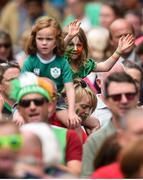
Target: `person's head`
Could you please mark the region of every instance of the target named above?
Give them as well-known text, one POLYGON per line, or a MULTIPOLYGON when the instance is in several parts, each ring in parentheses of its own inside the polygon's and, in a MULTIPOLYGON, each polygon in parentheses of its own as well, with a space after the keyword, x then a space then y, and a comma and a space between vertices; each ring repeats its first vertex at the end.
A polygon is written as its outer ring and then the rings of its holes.
POLYGON ((116 133, 112 135, 106 138, 106 139, 103 143, 101 147, 98 151, 96 158, 94 160, 94 169, 97 169, 98 168, 106 165, 116 161, 120 150, 121 149, 119 144, 118 142, 117 135, 116 133))
POLYGON ((124 17, 125 17, 125 18, 133 27, 136 38, 137 37, 140 35, 141 35, 141 30, 142 20, 142 16, 141 12, 140 12, 136 10, 131 10, 127 12, 126 13, 124 17))
MULTIPOLYGON (((120 37, 125 36, 129 34, 130 34, 134 35, 133 28, 131 24, 130 23, 129 24, 127 20, 120 18, 121 19, 116 19, 116 20, 111 23, 113 24, 111 24, 109 29, 110 33, 110 43, 112 47, 112 48, 116 49, 117 48, 120 37)), ((132 47, 127 49, 129 50, 124 54, 127 54, 131 52, 133 50, 134 46, 135 45, 131 46, 132 47)))
POLYGON ((18 109, 23 118, 24 118, 25 122, 39 122, 48 121, 49 115, 50 113, 50 116, 52 111, 53 113, 53 103, 55 96, 53 96, 54 92, 54 88, 50 81, 45 80, 45 78, 39 77, 38 77, 32 73, 27 73, 29 72, 22 74, 19 78, 12 81, 11 84, 10 94, 10 98, 17 100, 18 105, 18 109))
POLYGON ((11 177, 13 174, 14 166, 16 162, 17 156, 18 158, 18 153, 22 144, 22 138, 19 131, 18 127, 13 123, 11 119, 7 119, 3 117, 0 121, 0 177, 2 178, 7 177, 11 177))
POLYGON ((105 102, 108 107, 112 112, 114 118, 118 119, 123 116, 124 116, 127 111, 137 106, 138 99, 138 89, 135 82, 132 78, 131 76, 124 72, 120 72, 116 73, 113 73, 107 77, 104 83, 104 98, 105 102))
POLYGON ((48 125, 48 124, 41 122, 37 122, 39 123, 28 123, 24 125, 20 128, 20 130, 23 136, 24 140, 23 144, 23 148, 21 148, 20 154, 20 158, 30 160, 26 163, 28 164, 28 163, 32 165, 30 161, 32 158, 34 162, 40 165, 41 163, 44 164, 45 167, 49 167, 47 166, 58 164, 61 159, 61 151, 56 137, 55 136, 54 132, 52 130, 48 125))
POLYGON ((27 53, 31 55, 36 55, 34 54, 39 53, 41 56, 42 57, 46 59, 48 58, 49 60, 54 54, 58 56, 59 56, 63 55, 64 51, 64 44, 62 32, 61 28, 58 22, 53 18, 46 16, 45 16, 38 19, 32 29, 31 33, 27 47, 27 53))
POLYGON ((18 64, 19 63, 12 61, 14 62, 10 62, 0 63, 0 93, 6 96, 7 98, 8 96, 8 92, 11 79, 12 80, 16 78, 20 75, 20 68, 18 64))
POLYGON ((115 72, 124 72, 124 67, 122 63, 117 62, 112 68, 111 70, 107 72, 103 72, 97 73, 96 82, 98 86, 101 90, 101 94, 104 95, 104 82, 108 76, 115 72))
MULTIPOLYGON (((85 81, 79 78, 78 78, 74 80, 75 97, 75 111, 82 120, 86 120, 93 112, 95 109, 97 104, 97 100, 95 92, 91 89, 85 81)), ((67 99, 65 91, 63 91, 62 94, 65 99, 65 102, 67 102, 67 99)))
POLYGON ((88 45, 89 49, 89 56, 94 59, 96 59, 96 61, 102 61, 105 56, 105 51, 109 43, 109 32, 106 28, 102 27, 98 27, 91 29, 87 34, 88 45))
POLYGON ((14 59, 13 50, 12 41, 10 35, 7 31, 3 30, 0 30, 0 58, 3 59, 10 61, 12 61, 14 59))
POLYGON ((80 18, 84 17, 84 11, 85 13, 84 9, 85 5, 85 0, 66 0, 67 6, 70 11, 75 17, 76 18, 80 18))
POLYGON ((143 109, 141 108, 136 108, 129 110, 120 120, 121 128, 122 126, 122 130, 121 133, 120 131, 119 142, 122 147, 125 147, 128 142, 133 142, 137 140, 138 139, 143 137, 143 118, 142 113, 143 115, 143 109))
POLYGON ((130 62, 132 61, 128 61, 124 64, 125 66, 125 72, 131 76, 134 80, 138 88, 139 92, 140 92, 141 85, 142 83, 143 75, 142 68, 138 65, 134 63, 130 62))
POLYGON ((67 47, 67 55, 69 55, 69 60, 73 62, 74 62, 80 66, 85 64, 88 54, 88 45, 86 36, 82 28, 81 27, 78 33, 69 43, 67 47))
POLYGON ((30 15, 31 18, 37 18, 41 16, 42 14, 43 16, 44 9, 43 8, 44 0, 25 0, 26 7, 29 15, 30 15))
POLYGON ((125 178, 130 179, 132 179, 143 178, 143 155, 142 157, 143 149, 143 138, 139 138, 139 139, 125 147, 122 152, 121 154, 120 163, 121 170, 123 173, 125 178))
POLYGON ((75 110, 76 112, 82 120, 86 120, 88 116, 89 117, 92 114, 96 107, 97 103, 97 99, 95 93, 86 83, 84 80, 80 79, 76 79, 74 80, 75 96, 75 110))
POLYGON ((116 2, 109 2, 107 3, 103 3, 102 7, 101 5, 100 20, 100 24, 101 26, 106 28, 108 29, 112 22, 116 19, 120 17, 121 17, 121 11, 116 2))

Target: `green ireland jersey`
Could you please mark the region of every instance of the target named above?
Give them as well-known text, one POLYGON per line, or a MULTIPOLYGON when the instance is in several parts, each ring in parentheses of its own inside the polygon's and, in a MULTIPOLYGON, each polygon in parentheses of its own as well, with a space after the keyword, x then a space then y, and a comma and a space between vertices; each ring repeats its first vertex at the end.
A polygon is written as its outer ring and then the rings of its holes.
POLYGON ((52 80, 54 81, 57 86, 57 89, 59 93, 61 92, 63 88, 65 83, 71 82, 73 81, 72 77, 72 73, 71 68, 66 58, 64 57, 58 57, 54 56, 51 60, 47 61, 43 60, 37 55, 29 56, 28 57, 24 63, 23 67, 21 72, 25 72, 28 71, 32 72, 41 77, 47 77, 52 80))
POLYGON ((96 67, 96 62, 92 59, 87 59, 87 61, 84 66, 82 66, 78 69, 80 70, 74 71, 72 68, 73 78, 84 78, 85 77, 93 71, 96 67))

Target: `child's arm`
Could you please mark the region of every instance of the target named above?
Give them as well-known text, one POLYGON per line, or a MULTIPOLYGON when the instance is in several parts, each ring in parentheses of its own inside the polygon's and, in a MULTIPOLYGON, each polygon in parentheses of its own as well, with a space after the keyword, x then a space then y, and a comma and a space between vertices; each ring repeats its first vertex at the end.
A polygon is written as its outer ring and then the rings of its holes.
POLYGON ((65 45, 66 47, 72 39, 76 36, 79 31, 80 27, 80 23, 81 24, 79 20, 76 20, 69 24, 68 28, 67 26, 68 29, 68 33, 64 39, 65 45))
POLYGON ((133 47, 131 46, 134 46, 134 40, 133 36, 128 34, 127 36, 124 36, 119 39, 119 41, 118 46, 116 50, 111 57, 109 57, 106 61, 98 63, 97 62, 96 68, 92 71, 97 72, 106 72, 110 70, 120 57, 123 54, 129 49, 133 47))
POLYGON ((72 82, 68 82, 70 83, 65 83, 65 88, 68 104, 68 121, 71 126, 74 124, 80 124, 81 122, 81 120, 75 112, 75 94, 74 87, 72 82))

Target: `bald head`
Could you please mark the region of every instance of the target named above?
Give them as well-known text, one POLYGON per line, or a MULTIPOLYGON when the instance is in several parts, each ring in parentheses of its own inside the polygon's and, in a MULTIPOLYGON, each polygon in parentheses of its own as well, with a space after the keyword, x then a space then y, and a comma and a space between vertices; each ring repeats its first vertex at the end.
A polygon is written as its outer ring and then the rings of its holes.
MULTIPOLYGON (((128 31, 128 33, 133 33, 133 28, 132 27, 128 22, 128 21, 122 18, 120 18, 114 21, 113 22, 110 26, 110 30, 111 36, 113 32, 114 33, 116 31, 122 30, 123 31, 125 29, 129 30, 128 31)), ((127 34, 123 34, 121 35, 125 35, 127 34)))
MULTIPOLYGON (((110 25, 109 32, 110 30, 110 43, 114 51, 118 46, 119 39, 123 36, 127 36, 126 35, 130 34, 134 35, 133 28, 125 19, 121 18, 116 20, 110 25)), ((127 51, 125 54, 128 54, 133 50, 134 46, 131 46, 127 51)))

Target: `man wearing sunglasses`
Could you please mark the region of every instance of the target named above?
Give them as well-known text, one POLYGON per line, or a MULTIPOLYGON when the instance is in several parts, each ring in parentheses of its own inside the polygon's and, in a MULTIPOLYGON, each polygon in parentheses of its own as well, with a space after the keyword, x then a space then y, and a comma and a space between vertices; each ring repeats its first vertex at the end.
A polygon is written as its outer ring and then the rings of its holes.
POLYGON ((118 129, 121 129, 120 120, 120 118, 124 116, 127 112, 129 110, 137 106, 138 100, 138 89, 135 82, 132 78, 132 77, 127 74, 124 72, 117 72, 109 75, 106 79, 104 83, 104 101, 112 113, 112 116, 110 120, 106 123, 105 123, 103 127, 95 132, 93 132, 86 142, 84 146, 83 153, 83 158, 82 175, 84 178, 90 176, 94 170, 93 166, 93 162, 96 155, 97 157, 97 153, 102 144, 108 136, 115 133, 118 129))
MULTIPOLYGON (((21 76, 17 79, 16 79, 11 82, 11 86, 10 97, 13 99, 17 100, 19 113, 20 113, 26 123, 35 122, 49 122, 49 118, 52 116, 55 111, 56 105, 56 96, 55 98, 56 92, 55 87, 51 81, 44 78, 37 77, 37 76, 32 73, 26 72, 28 73, 21 74, 21 76)), ((60 144, 63 155, 61 164, 62 168, 68 172, 73 173, 71 174, 79 175, 81 170, 82 145, 80 139, 78 135, 75 131, 64 129, 66 128, 54 127, 52 125, 52 130, 53 130, 60 144)), ((47 140, 48 142, 48 138, 47 136, 47 140)))

